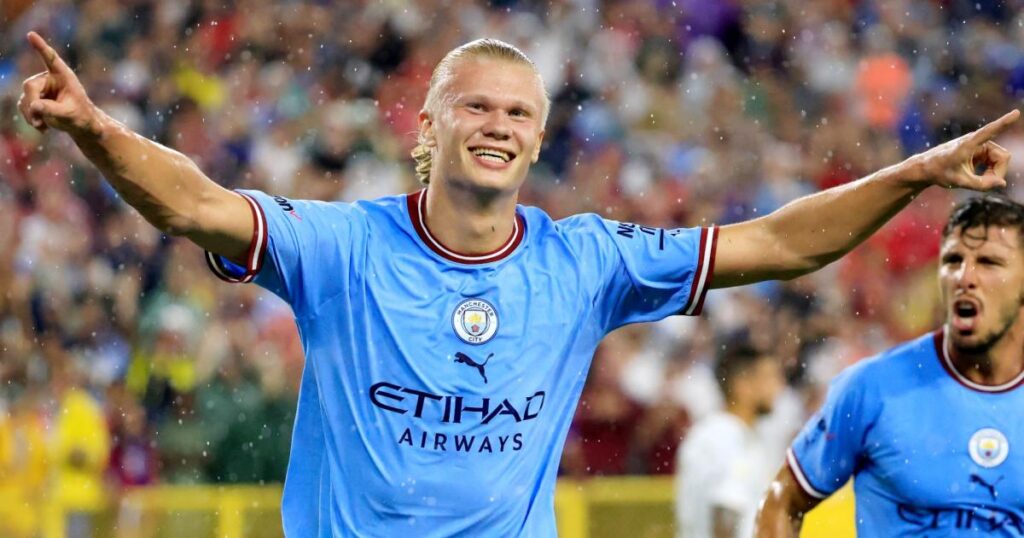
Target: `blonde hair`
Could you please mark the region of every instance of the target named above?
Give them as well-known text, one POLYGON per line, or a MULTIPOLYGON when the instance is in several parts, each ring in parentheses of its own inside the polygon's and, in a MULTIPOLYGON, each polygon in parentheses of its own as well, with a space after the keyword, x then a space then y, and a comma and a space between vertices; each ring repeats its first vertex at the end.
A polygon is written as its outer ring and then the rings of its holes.
MULTIPOLYGON (((517 47, 497 39, 485 38, 466 43, 450 51, 434 68, 423 109, 434 114, 439 114, 441 110, 440 106, 448 83, 452 77, 455 66, 460 60, 477 57, 493 58, 530 66, 537 74, 539 82, 540 76, 535 64, 517 47)), ((415 165, 415 175, 422 184, 428 184, 432 161, 432 149, 427 146, 425 138, 421 132, 418 136, 418 143, 411 152, 415 165)), ((545 124, 550 107, 550 99, 541 82, 543 93, 543 109, 541 115, 542 125, 545 124)))

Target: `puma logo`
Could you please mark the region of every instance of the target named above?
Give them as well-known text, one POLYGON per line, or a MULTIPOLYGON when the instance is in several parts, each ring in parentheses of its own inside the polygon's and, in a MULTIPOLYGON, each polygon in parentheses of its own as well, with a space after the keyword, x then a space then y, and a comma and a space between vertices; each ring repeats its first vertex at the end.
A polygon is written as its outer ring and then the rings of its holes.
POLYGON ((990 484, 987 482, 980 476, 976 474, 970 474, 969 482, 978 484, 988 490, 992 500, 997 500, 998 494, 996 490, 996 485, 1004 479, 1004 476, 1000 476, 994 483, 990 484))
POLYGON ((487 377, 485 371, 485 367, 490 358, 493 357, 494 353, 489 354, 482 363, 478 363, 472 358, 465 354, 460 352, 455 352, 456 357, 455 362, 464 364, 477 369, 483 379, 485 384, 487 383, 487 377))

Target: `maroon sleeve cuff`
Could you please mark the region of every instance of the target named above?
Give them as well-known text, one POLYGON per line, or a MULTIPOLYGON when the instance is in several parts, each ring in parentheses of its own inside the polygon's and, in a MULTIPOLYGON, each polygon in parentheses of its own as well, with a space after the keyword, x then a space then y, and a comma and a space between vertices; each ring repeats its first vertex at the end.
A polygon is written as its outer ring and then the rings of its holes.
POLYGON ((706 294, 709 289, 713 275, 715 256, 717 245, 718 227, 712 226, 701 229, 698 253, 698 260, 688 300, 681 313, 690 316, 695 316, 701 314, 706 294))
POLYGON ((206 251, 205 255, 208 266, 215 275, 222 280, 233 283, 250 283, 261 270, 266 250, 268 236, 266 218, 261 206, 249 195, 242 193, 235 193, 242 197, 249 205, 254 224, 252 237, 249 248, 246 254, 244 266, 227 262, 222 256, 206 251))

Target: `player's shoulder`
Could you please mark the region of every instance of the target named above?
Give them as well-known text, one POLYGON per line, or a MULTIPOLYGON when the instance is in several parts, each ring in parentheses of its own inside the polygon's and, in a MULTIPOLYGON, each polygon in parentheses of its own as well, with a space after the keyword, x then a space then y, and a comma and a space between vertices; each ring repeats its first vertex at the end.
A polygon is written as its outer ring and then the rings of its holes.
POLYGON ((859 385, 879 391, 887 392, 918 384, 926 377, 934 375, 937 363, 936 352, 936 333, 928 333, 914 339, 900 343, 868 358, 862 360, 842 372, 835 382, 840 385, 859 385))
POLYGON ((553 221, 557 228, 565 233, 571 233, 580 230, 591 230, 599 228, 605 225, 608 220, 595 213, 579 213, 553 221))
POLYGON ((306 219, 318 220, 336 218, 345 218, 349 220, 361 220, 401 215, 405 209, 405 194, 388 196, 373 199, 350 202, 337 200, 325 200, 293 198, 256 190, 238 190, 239 193, 251 198, 259 204, 264 212, 274 211, 285 214, 300 222, 306 219))
POLYGON ((535 206, 519 205, 516 209, 526 222, 527 233, 532 242, 541 241, 572 241, 598 229, 597 223, 601 220, 597 215, 589 214, 579 214, 559 219, 554 219, 543 209, 535 206))
POLYGON ((708 236, 708 228, 700 227, 660 228, 606 218, 594 213, 581 213, 558 220, 554 222, 555 229, 564 236, 575 239, 610 244, 651 244, 643 242, 634 242, 640 238, 647 238, 661 250, 670 242, 687 241, 704 241, 708 236))
POLYGON ((614 223, 594 213, 582 213, 573 215, 555 220, 537 208, 530 208, 542 214, 537 216, 541 231, 546 238, 557 237, 559 240, 579 248, 584 248, 588 246, 596 246, 608 241, 610 228, 614 223))
POLYGON ((747 428, 738 417, 722 410, 711 413, 694 424, 687 436, 687 440, 697 444, 705 445, 709 444, 718 445, 735 443, 741 441, 747 428))
POLYGON ((710 454, 725 454, 743 445, 746 428, 739 418, 720 409, 699 420, 693 425, 683 441, 683 446, 680 452, 680 456, 683 460, 694 461, 708 458, 710 454))
POLYGON ((601 232, 595 235, 603 239, 613 236, 616 231, 621 231, 621 235, 628 235, 626 229, 636 228, 637 225, 606 218, 596 213, 580 213, 553 221, 553 225, 558 232, 567 236, 594 237, 596 232, 601 232))
POLYGON ((366 200, 359 200, 351 203, 339 202, 334 202, 337 204, 350 207, 352 211, 358 212, 369 218, 385 218, 390 219, 403 218, 408 211, 408 194, 397 194, 366 200))
POLYGON ((553 219, 540 208, 526 207, 522 211, 527 220, 527 231, 529 244, 534 248, 546 252, 557 252, 570 258, 577 260, 579 264, 591 267, 602 267, 606 265, 600 260, 616 260, 619 255, 614 236, 617 222, 605 219, 595 213, 581 213, 558 219, 553 219))
MULTIPOLYGON (((596 215, 590 213, 578 214, 558 219, 554 218, 540 207, 522 204, 517 206, 517 210, 526 221, 528 227, 532 228, 532 232, 543 232, 549 234, 561 234, 570 233, 582 227, 587 227, 587 223, 601 219, 596 215)), ((593 228, 592 224, 588 225, 593 228)))

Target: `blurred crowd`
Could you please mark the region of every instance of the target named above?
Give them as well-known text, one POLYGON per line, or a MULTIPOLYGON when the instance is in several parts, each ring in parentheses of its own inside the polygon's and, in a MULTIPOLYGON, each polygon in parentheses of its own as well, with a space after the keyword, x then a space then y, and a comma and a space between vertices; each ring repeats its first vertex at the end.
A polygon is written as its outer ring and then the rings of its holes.
MULTIPOLYGON (((755 1, 731 0, 354 0, 343 2, 316 0, 48 0, 7 4, 0 27, 0 498, 3 512, 50 497, 87 516, 132 487, 151 484, 273 482, 283 478, 303 354, 289 308, 256 286, 221 284, 207 270, 196 246, 160 234, 125 205, 65 136, 34 132, 15 111, 22 81, 43 67, 22 36, 30 29, 41 31, 76 70, 95 103, 136 131, 191 156, 210 177, 229 188, 256 188, 287 197, 350 201, 417 189, 409 152, 432 67, 449 49, 476 37, 498 37, 521 47, 538 65, 553 101, 544 147, 521 199, 559 217, 582 212, 659 227, 723 224, 764 215, 800 195, 843 184, 978 126, 1018 105, 1024 95, 1024 3, 1019 0, 755 1)), ((937 328, 939 321, 934 265, 942 225, 959 193, 930 189, 851 256, 808 278, 710 293, 702 317, 624 328, 601 344, 567 444, 564 474, 672 473, 676 448, 693 422, 722 406, 712 364, 722 342, 743 338, 782 361, 789 387, 778 407, 782 434, 790 435, 839 369, 898 340, 937 328)), ((1024 200, 1024 130, 1017 126, 999 142, 1019 156, 1011 163, 1010 194, 1024 200)), ((38 521, 4 514, 5 536, 31 532, 38 521)))

